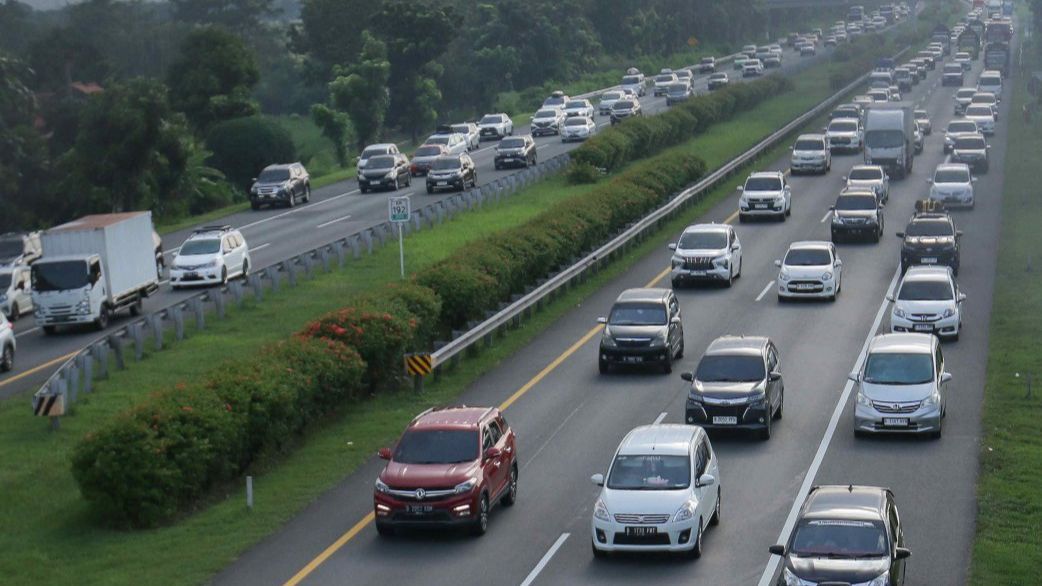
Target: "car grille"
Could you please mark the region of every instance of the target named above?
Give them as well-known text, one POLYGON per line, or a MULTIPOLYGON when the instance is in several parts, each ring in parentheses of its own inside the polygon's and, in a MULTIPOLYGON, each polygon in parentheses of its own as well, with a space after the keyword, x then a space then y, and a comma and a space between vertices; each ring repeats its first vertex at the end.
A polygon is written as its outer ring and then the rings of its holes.
POLYGON ((536 127, 541 128, 546 128, 550 126, 552 124, 549 122, 535 122, 532 124, 536 127))
POLYGON ((713 268, 712 257, 690 257, 685 259, 684 264, 684 268, 688 270, 709 270, 713 268))
POLYGON ((615 341, 620 348, 632 348, 645 347, 650 346, 651 338, 616 338, 615 341))
POLYGON ((614 517, 617 523, 633 525, 644 524, 644 525, 653 524, 661 524, 666 523, 669 519, 669 514, 615 514, 614 517))
POLYGON ((616 532, 613 541, 614 545, 670 545, 670 537, 668 533, 658 533, 650 535, 639 536, 627 535, 623 532, 616 532))
POLYGON ((483 128, 480 132, 481 135, 486 136, 493 136, 498 135, 497 129, 493 128, 483 128))
POLYGON ((426 503, 445 499, 454 495, 455 491, 452 489, 390 489, 386 492, 397 499, 405 501, 422 502, 426 503), (417 494, 417 490, 423 490, 423 497, 419 498, 417 494))
POLYGON ((936 314, 931 314, 915 313, 909 315, 910 321, 925 322, 930 322, 937 321, 940 317, 936 314))
POLYGON ((193 271, 201 269, 206 267, 209 265, 202 264, 200 265, 188 265, 176 266, 177 269, 187 271, 193 271))
POLYGON ((262 187, 257 189, 258 194, 265 195, 272 195, 277 193, 278 189, 271 187, 262 187))
POLYGON ((749 203, 755 205, 759 204, 774 205, 774 198, 749 198, 749 203))
POLYGON ((853 225, 861 225, 866 223, 867 218, 863 217, 839 216, 844 224, 853 225))
POLYGON ((72 305, 53 305, 48 307, 48 311, 47 314, 53 316, 58 316, 71 315, 74 313, 74 309, 72 305))
POLYGON ((710 399, 703 402, 703 408, 710 420, 715 416, 730 417, 736 417, 738 422, 742 422, 747 409, 747 405, 732 405, 728 406, 711 404, 710 399))
POLYGON ((912 413, 918 410, 920 406, 921 402, 901 403, 893 403, 877 402, 873 401, 873 406, 875 410, 881 413, 894 414, 905 414, 912 413))

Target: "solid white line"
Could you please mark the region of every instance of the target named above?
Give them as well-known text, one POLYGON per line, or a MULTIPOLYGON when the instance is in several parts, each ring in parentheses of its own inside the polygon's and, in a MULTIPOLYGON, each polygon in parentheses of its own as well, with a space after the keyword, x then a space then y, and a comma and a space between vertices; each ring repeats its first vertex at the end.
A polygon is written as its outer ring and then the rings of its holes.
POLYGON ((654 422, 654 426, 659 424, 664 420, 667 415, 667 412, 661 412, 654 422))
POLYGON ((829 210, 823 217, 820 221, 819 223, 823 223, 827 221, 831 215, 833 210, 829 210))
POLYGON ((271 243, 265 243, 254 247, 252 247, 248 250, 252 253, 267 247, 271 245, 271 243))
MULTIPOLYGON (((788 516, 776 542, 785 543, 796 521, 796 518, 805 498, 814 482, 818 472, 849 398, 853 387, 853 381, 847 380, 815 455, 793 503, 788 516)), ((858 370, 863 362, 870 343, 879 327, 886 309, 890 306, 885 297, 893 294, 900 273, 900 269, 896 270, 855 363, 852 371, 858 370)), ((770 586, 780 560, 779 556, 771 555, 767 565, 759 581, 757 586, 770 586)))
POLYGON ((760 293, 756 298, 755 301, 758 302, 762 299, 775 284, 775 280, 771 280, 760 293))
POLYGON ((540 573, 546 566, 556 552, 571 535, 563 532, 521 584, 521 586, 529 586, 533 583, 540 573))
POLYGON ((316 228, 320 229, 335 223, 345 220, 349 219, 352 217, 350 214, 324 223, 318 225, 316 228))

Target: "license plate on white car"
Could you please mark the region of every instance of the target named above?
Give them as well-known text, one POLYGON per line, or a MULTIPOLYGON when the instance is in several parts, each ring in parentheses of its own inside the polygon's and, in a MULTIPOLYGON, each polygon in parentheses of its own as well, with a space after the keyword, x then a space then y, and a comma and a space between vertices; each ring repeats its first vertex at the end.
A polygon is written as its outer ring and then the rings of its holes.
POLYGON ((933 327, 929 324, 915 324, 913 327, 914 331, 921 332, 933 332, 933 327))
POLYGON ((714 416, 712 419, 714 425, 737 425, 737 416, 714 416))
POLYGON ((628 536, 633 536, 635 537, 657 535, 657 527, 651 526, 627 526, 624 533, 628 536))
POLYGON ((795 288, 802 291, 805 290, 813 290, 816 286, 812 284, 797 284, 795 288))
POLYGON ((765 204, 756 204, 752 207, 754 207, 754 209, 767 209, 769 205, 765 204))
POLYGON ((909 424, 909 418, 884 418, 883 420, 884 426, 891 427, 907 427, 909 424))

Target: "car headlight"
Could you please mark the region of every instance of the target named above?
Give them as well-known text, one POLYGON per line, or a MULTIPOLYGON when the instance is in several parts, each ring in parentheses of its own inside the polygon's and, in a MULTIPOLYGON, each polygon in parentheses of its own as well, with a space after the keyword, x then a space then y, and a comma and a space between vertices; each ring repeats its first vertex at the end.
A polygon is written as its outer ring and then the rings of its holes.
POLYGON ((906 317, 906 313, 904 309, 898 307, 893 310, 893 314, 898 317, 900 318, 904 318, 906 317))
POLYGON ((594 513, 595 518, 605 521, 610 521, 610 514, 603 501, 604 500, 598 499, 595 504, 594 513))
POLYGON ((783 268, 782 268, 779 274, 779 280, 784 281, 785 281, 789 280, 790 276, 790 275, 787 269, 783 268))
POLYGON ((839 224, 843 224, 844 222, 844 218, 838 215, 833 214, 832 219, 832 223, 839 224))
POLYGON ((922 406, 927 407, 935 407, 940 405, 940 395, 938 391, 934 389, 934 392, 930 395, 922 402, 922 406))
POLYGON ((671 259, 671 264, 674 269, 679 267, 683 265, 684 261, 681 257, 673 256, 671 259))
POLYGON ((723 269, 729 268, 729 260, 727 256, 723 255, 713 259, 713 263, 718 265, 723 269))
POLYGON ((889 573, 885 573, 867 582, 856 586, 889 586, 890 583, 889 578, 889 573))
POLYGON ((679 508, 674 517, 673 522, 680 522, 688 520, 694 517, 695 505, 692 501, 687 501, 679 508))
POLYGON ((617 347, 617 344, 612 336, 605 334, 601 340, 601 347, 613 348, 617 347))
POLYGON ((375 491, 386 494, 389 493, 390 489, 387 485, 378 478, 375 482, 375 491))
POLYGON ((359 173, 357 176, 357 180, 359 181, 363 181, 365 180, 365 176, 363 174, 359 173))
POLYGON ((207 262, 202 265, 204 267, 215 267, 219 264, 217 259, 213 259, 213 260, 207 262))
POLYGON ((860 390, 857 394, 856 399, 858 404, 864 406, 869 407, 873 406, 871 399, 862 392, 860 390))
POLYGON ((943 318, 948 318, 953 316, 955 312, 953 308, 946 308, 943 313, 943 318))
POLYGON ((667 336, 667 332, 664 330, 657 334, 652 340, 651 344, 654 346, 660 346, 666 344, 667 336))
POLYGON ((783 578, 785 586, 813 586, 812 582, 805 581, 800 578, 794 574, 787 568, 783 569, 783 578))
POLYGON ((702 392, 701 392, 695 388, 690 388, 688 395, 688 400, 699 403, 702 403, 704 398, 702 392))
POLYGON ((392 170, 385 174, 384 179, 394 179, 395 177, 395 172, 396 171, 392 170))
POLYGON ((832 279, 834 275, 830 272, 825 272, 821 277, 823 281, 828 281, 832 279))
POLYGON ((454 487, 454 494, 460 495, 461 494, 465 494, 471 491, 476 487, 478 483, 476 478, 471 478, 464 482, 459 484, 454 487))
POLYGON ((0 294, 0 303, 6 302, 8 297, 7 296, 6 294, 0 294))

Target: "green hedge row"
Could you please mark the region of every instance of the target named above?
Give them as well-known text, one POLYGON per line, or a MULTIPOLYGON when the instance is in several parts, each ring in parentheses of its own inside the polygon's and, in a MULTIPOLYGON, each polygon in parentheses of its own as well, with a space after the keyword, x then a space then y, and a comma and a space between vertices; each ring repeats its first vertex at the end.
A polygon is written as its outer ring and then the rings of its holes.
POLYGON ((393 385, 400 376, 403 351, 430 346, 442 305, 433 291, 412 283, 390 285, 377 295, 358 298, 353 307, 320 318, 289 339, 270 345, 251 357, 228 361, 199 381, 159 391, 89 435, 76 446, 72 460, 72 472, 82 494, 111 526, 139 528, 157 526, 189 508, 212 489, 241 475, 260 455, 281 451, 315 421, 331 413, 349 401, 366 398, 371 392, 393 385))
POLYGON ((792 90, 794 84, 787 78, 773 75, 750 83, 736 83, 710 93, 694 97, 673 107, 661 114, 628 119, 592 137, 571 153, 572 160, 576 166, 588 165, 613 172, 633 161, 651 156, 665 149, 682 143, 705 131, 709 126, 732 118, 735 114, 743 112, 768 99, 792 90))
POLYGON ((486 311, 495 310, 499 303, 509 300, 511 294, 519 293, 536 278, 543 276, 568 263, 580 252, 592 248, 657 207, 673 193, 704 176, 706 169, 705 161, 693 155, 676 153, 661 156, 634 165, 622 173, 606 181, 581 198, 559 202, 523 225, 471 242, 446 259, 421 272, 416 278, 417 282, 435 291, 442 303, 440 322, 443 331, 466 328, 468 321, 484 320, 486 311))

